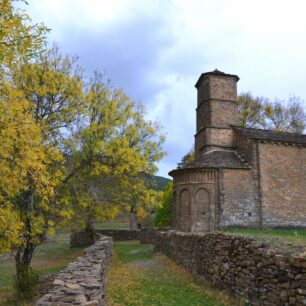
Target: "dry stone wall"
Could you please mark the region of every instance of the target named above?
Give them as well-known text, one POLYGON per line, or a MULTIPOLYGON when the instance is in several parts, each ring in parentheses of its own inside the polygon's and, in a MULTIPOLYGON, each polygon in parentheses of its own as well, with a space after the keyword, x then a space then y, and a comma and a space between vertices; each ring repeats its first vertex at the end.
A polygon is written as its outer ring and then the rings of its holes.
POLYGON ((75 231, 71 233, 70 238, 70 245, 72 248, 77 247, 85 247, 94 244, 97 238, 95 233, 93 232, 89 232, 85 230, 80 230, 82 231, 75 231))
POLYGON ((306 252, 293 256, 287 256, 277 253, 267 246, 255 240, 239 236, 235 236, 218 232, 214 233, 200 234, 196 234, 169 231, 155 233, 155 249, 165 254, 173 259, 192 273, 205 278, 215 286, 219 288, 227 290, 238 296, 244 297, 249 305, 268 305, 272 306, 291 305, 295 305, 299 306, 306 305, 306 252))
POLYGON ((103 230, 95 230, 95 232, 106 236, 112 237, 114 241, 121 241, 136 240, 140 239, 138 237, 140 230, 116 230, 107 229, 103 230))
POLYGON ((100 305, 104 305, 105 296, 104 289, 106 275, 112 248, 112 239, 101 235, 95 244, 86 249, 85 250, 85 257, 79 257, 77 261, 69 264, 66 269, 58 274, 54 280, 52 286, 47 294, 46 294, 37 301, 36 306, 54 306, 77 305, 89 306, 100 305))

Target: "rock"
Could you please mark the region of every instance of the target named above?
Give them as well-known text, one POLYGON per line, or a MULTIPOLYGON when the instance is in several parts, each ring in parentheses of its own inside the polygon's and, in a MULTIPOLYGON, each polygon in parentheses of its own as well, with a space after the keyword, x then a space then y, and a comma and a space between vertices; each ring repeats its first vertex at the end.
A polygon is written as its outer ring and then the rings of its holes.
POLYGON ((55 279, 53 282, 53 285, 64 286, 65 284, 65 282, 59 279, 55 279))
POLYGON ((84 303, 87 302, 86 296, 84 295, 79 295, 75 297, 75 301, 80 303, 84 303))
POLYGON ((65 286, 69 288, 70 289, 76 290, 81 289, 81 286, 77 284, 66 283, 65 286))
POLYGON ((296 289, 297 293, 301 294, 302 295, 306 295, 306 289, 303 289, 300 288, 296 289))
POLYGON ((95 283, 91 283, 93 284, 86 284, 86 288, 90 290, 100 289, 101 288, 101 284, 95 283))
POLYGON ((91 300, 93 301, 89 301, 87 302, 82 304, 82 306, 93 306, 100 305, 99 301, 97 300, 91 300))
POLYGON ((51 299, 52 295, 50 294, 45 294, 44 296, 40 298, 37 302, 37 305, 41 305, 41 306, 46 303, 51 302, 51 299))

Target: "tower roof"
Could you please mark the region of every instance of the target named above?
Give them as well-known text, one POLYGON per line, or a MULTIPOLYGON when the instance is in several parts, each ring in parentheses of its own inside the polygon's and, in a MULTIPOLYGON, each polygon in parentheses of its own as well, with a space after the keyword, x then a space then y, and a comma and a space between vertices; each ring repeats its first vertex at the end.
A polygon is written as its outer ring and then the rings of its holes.
POLYGON ((213 150, 208 152, 199 158, 192 162, 187 164, 182 168, 173 170, 168 174, 171 175, 179 171, 183 171, 183 170, 203 168, 212 169, 224 168, 225 169, 250 169, 249 165, 243 160, 241 158, 235 151, 213 150))
POLYGON ((196 88, 199 88, 204 78, 208 76, 214 76, 225 77, 234 78, 236 81, 237 82, 239 81, 239 77, 237 75, 227 74, 223 72, 218 70, 219 69, 215 69, 215 70, 210 72, 202 73, 200 77, 195 85, 196 88))

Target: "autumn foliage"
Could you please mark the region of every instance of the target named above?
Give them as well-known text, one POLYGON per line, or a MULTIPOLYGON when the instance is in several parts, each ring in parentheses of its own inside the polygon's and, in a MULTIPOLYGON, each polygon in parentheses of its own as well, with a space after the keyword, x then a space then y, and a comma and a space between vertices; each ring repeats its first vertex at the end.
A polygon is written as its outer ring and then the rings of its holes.
POLYGON ((161 148, 164 138, 160 133, 160 124, 145 119, 146 115, 143 106, 134 102, 120 89, 115 89, 97 73, 90 79, 84 76, 81 68, 77 66, 76 58, 62 56, 56 47, 45 49, 44 36, 48 29, 40 24, 32 25, 29 17, 23 12, 16 10, 10 0, 0 0, 0 7, 0 202, 0 252, 11 251, 15 256, 17 278, 21 279, 28 273, 34 250, 46 237, 62 227, 73 225, 79 227, 89 225, 94 221, 116 216, 119 211, 133 209, 144 214, 141 208, 156 203, 156 193, 145 184, 145 174, 153 174, 157 169, 155 164, 164 154, 161 148))

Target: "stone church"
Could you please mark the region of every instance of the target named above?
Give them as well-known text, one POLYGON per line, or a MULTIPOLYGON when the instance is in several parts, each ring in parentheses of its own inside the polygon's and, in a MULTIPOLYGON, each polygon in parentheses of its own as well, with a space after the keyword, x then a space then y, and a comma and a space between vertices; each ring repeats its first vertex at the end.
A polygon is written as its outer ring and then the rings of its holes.
POLYGON ((173 221, 173 228, 187 232, 212 231, 232 226, 264 228, 279 228, 306 227, 306 135, 292 134, 260 129, 246 128, 238 126, 237 88, 238 76, 224 73, 217 70, 201 75, 195 86, 197 90, 196 126, 195 143, 195 161, 187 165, 183 168, 174 170, 169 173, 173 178, 174 184, 173 221))

